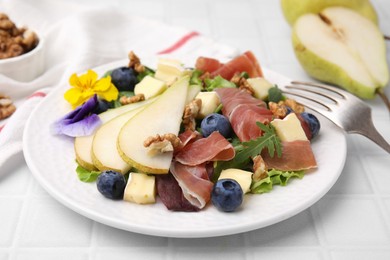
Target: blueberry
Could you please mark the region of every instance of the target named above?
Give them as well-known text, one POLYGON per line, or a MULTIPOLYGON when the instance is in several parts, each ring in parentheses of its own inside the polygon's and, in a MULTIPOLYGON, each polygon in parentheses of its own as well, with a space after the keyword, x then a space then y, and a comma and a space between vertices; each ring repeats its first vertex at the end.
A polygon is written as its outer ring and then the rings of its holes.
POLYGON ((230 212, 234 211, 242 204, 244 195, 241 187, 238 182, 232 179, 221 179, 216 182, 213 187, 211 195, 211 200, 215 207, 222 211, 226 212, 230 212))
POLYGON ((119 91, 133 91, 135 86, 138 82, 137 78, 136 73, 132 68, 126 67, 115 68, 111 73, 111 78, 112 82, 119 91))
POLYGON ((105 171, 103 171, 99 176, 97 180, 97 188, 100 193, 107 198, 115 200, 124 198, 123 197, 123 195, 126 184, 126 181, 123 175, 117 172, 109 170, 105 171))
POLYGON ((310 131, 312 135, 313 136, 310 138, 314 138, 319 133, 320 129, 320 123, 317 117, 314 115, 310 113, 306 112, 303 112, 299 115, 305 120, 309 127, 310 131))
POLYGON ((230 137, 232 134, 232 128, 228 118, 220 114, 216 113, 212 113, 204 118, 201 123, 201 128, 203 136, 206 137, 208 136, 215 131, 219 131, 221 135, 222 135, 226 138, 230 137))
POLYGON ((99 114, 104 112, 107 111, 110 107, 109 103, 105 100, 98 99, 98 102, 93 112, 95 114, 99 114))

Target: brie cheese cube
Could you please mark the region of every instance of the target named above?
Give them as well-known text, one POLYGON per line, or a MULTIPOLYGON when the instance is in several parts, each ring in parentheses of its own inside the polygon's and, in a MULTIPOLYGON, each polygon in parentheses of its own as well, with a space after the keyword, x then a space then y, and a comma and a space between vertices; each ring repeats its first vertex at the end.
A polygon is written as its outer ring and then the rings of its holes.
POLYGON ((142 173, 135 173, 130 173, 128 182, 125 189, 123 198, 125 201, 134 202, 138 204, 151 204, 156 202, 155 176, 142 173))
POLYGON ((182 75, 185 70, 181 62, 177 60, 171 59, 160 59, 157 65, 157 69, 155 74, 155 78, 165 82, 166 84, 170 85, 175 81, 182 75))
POLYGON ((273 84, 272 84, 264 78, 262 77, 258 77, 254 78, 248 78, 247 81, 254 91, 254 97, 264 100, 265 99, 268 97, 268 90, 274 86, 273 84))
POLYGON ((198 118, 201 119, 212 113, 214 113, 218 106, 221 104, 220 99, 218 95, 215 91, 210 91, 212 92, 199 92, 195 98, 196 99, 201 99, 202 103, 201 108, 198 115, 198 118))
POLYGON ((295 113, 290 113, 283 119, 274 119, 271 123, 275 128, 277 134, 281 141, 285 141, 290 142, 288 141, 303 140, 308 140, 300 122, 298 118, 295 113))
POLYGON ((161 94, 163 92, 167 89, 167 86, 165 82, 157 79, 150 76, 145 76, 142 80, 142 81, 135 85, 134 92, 137 96, 137 94, 144 94, 146 100, 161 94))
POLYGON ((233 179, 239 183, 242 189, 244 194, 250 191, 250 187, 252 182, 252 174, 254 173, 247 171, 243 171, 245 170, 230 168, 232 169, 226 169, 222 171, 218 179, 218 180, 223 179, 233 179))

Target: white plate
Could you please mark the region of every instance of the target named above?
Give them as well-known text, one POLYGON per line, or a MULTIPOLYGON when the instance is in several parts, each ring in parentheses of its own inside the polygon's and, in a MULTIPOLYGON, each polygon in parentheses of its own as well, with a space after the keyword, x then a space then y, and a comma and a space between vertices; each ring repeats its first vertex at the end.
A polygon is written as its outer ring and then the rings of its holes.
MULTIPOLYGON (((84 216, 107 225, 121 229, 149 235, 172 237, 209 237, 233 234, 261 228, 284 220, 306 209, 319 200, 334 184, 338 178, 344 166, 346 155, 346 138, 342 131, 335 126, 329 121, 320 116, 321 126, 320 135, 313 141, 312 145, 318 164, 318 169, 306 175, 302 180, 294 179, 285 187, 275 186, 272 192, 260 195, 247 195, 241 208, 238 212, 230 213, 224 213, 211 206, 197 213, 172 212, 167 210, 160 200, 155 205, 139 205, 122 201, 114 201, 104 198, 97 190, 95 183, 84 183, 78 180, 73 146, 73 138, 51 135, 50 124, 69 111, 69 106, 63 98, 63 94, 69 86, 63 86, 52 91, 33 112, 27 123, 24 134, 24 153, 26 161, 37 181, 55 198, 66 206, 84 216)), ((282 85, 286 78, 270 71, 264 70, 267 78, 272 82, 282 85)), ((107 70, 120 66, 125 65, 128 61, 119 61, 94 69, 101 75, 107 70)))

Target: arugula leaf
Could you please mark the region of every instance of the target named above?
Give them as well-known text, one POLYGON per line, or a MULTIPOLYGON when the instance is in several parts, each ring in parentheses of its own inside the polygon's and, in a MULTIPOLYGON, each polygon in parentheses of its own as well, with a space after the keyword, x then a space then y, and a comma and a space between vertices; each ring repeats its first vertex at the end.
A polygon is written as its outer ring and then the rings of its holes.
POLYGON ((100 174, 100 172, 98 171, 90 171, 86 169, 79 165, 78 165, 76 169, 76 172, 80 181, 87 182, 94 182, 100 174))
POLYGON ((256 121, 256 125, 264 132, 262 136, 257 138, 258 139, 251 140, 247 142, 243 142, 244 149, 238 153, 234 159, 238 161, 242 161, 248 158, 254 157, 260 154, 264 148, 267 148, 269 155, 273 157, 276 149, 277 157, 281 157, 282 151, 281 146, 281 142, 277 135, 274 127, 270 124, 266 125, 256 121))
POLYGON ((304 171, 282 171, 273 169, 267 172, 268 175, 269 176, 256 182, 253 182, 251 186, 251 193, 257 194, 269 192, 272 190, 274 185, 277 185, 286 186, 291 178, 297 178, 302 179, 304 176, 304 171))
POLYGON ((257 126, 265 133, 261 136, 256 139, 241 143, 236 140, 234 144, 232 143, 236 151, 236 156, 232 160, 228 161, 221 161, 217 162, 214 168, 214 174, 213 179, 218 178, 220 173, 223 169, 234 168, 240 168, 242 169, 247 168, 250 163, 252 158, 260 154, 264 148, 266 149, 272 158, 275 154, 275 150, 278 157, 281 157, 282 153, 282 149, 281 142, 277 135, 274 127, 270 124, 266 125, 256 121, 257 126))

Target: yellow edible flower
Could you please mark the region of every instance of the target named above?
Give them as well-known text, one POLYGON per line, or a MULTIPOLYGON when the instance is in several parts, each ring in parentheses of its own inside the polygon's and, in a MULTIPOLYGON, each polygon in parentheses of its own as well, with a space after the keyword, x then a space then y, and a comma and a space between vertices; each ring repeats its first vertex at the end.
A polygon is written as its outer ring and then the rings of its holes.
POLYGON ((91 97, 96 93, 99 97, 108 101, 116 100, 118 96, 118 91, 116 87, 111 83, 111 77, 109 76, 99 79, 97 73, 92 70, 88 70, 87 73, 83 74, 79 76, 75 73, 69 78, 69 83, 72 87, 64 94, 64 98, 75 108, 82 104, 91 97))

